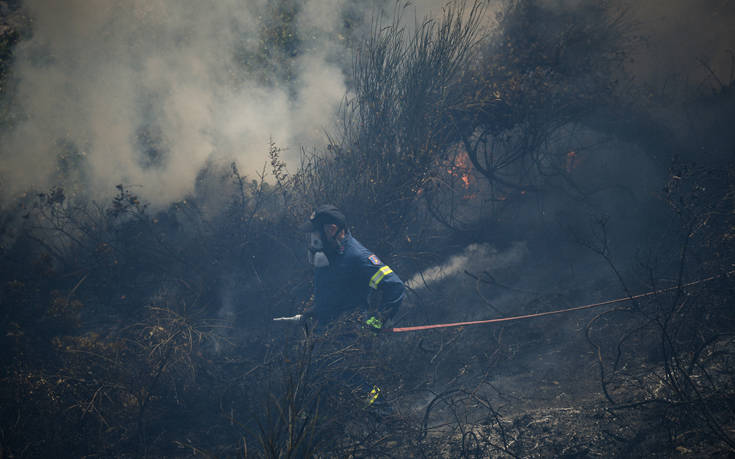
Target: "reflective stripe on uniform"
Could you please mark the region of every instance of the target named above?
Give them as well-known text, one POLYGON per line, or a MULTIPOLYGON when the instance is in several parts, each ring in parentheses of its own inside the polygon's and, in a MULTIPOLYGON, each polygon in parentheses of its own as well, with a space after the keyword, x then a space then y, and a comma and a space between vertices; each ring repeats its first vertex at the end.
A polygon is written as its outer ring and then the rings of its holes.
POLYGON ((393 272, 390 267, 386 266, 382 266, 371 278, 369 284, 369 288, 377 289, 379 284, 385 276, 393 272))
POLYGON ((372 405, 378 398, 380 394, 381 390, 378 386, 373 386, 372 390, 369 392, 367 401, 367 405, 372 405))

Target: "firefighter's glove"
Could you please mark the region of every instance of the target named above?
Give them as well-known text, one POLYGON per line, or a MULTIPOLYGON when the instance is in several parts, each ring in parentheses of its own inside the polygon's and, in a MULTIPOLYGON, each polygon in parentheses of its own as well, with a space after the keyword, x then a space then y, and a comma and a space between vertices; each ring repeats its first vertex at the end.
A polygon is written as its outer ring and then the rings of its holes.
POLYGON ((381 320, 374 316, 371 316, 366 322, 367 328, 374 332, 378 332, 382 330, 383 324, 381 320))

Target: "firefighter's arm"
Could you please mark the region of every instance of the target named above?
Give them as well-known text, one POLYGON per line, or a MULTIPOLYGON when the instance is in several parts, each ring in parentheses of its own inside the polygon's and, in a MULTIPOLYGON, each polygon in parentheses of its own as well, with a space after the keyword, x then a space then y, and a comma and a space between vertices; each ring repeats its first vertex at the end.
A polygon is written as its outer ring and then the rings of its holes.
MULTIPOLYGON (((381 291, 381 303, 380 308, 382 319, 386 320, 391 318, 395 315, 403 300, 404 296, 404 285, 398 276, 394 273, 390 267, 381 263, 377 266, 373 261, 373 265, 369 271, 371 272, 369 283, 369 288, 381 291)), ((372 317, 368 319, 367 324, 373 328, 378 329, 382 328, 383 322, 380 318, 372 317)))
POLYGON ((382 301, 381 310, 385 316, 386 320, 392 318, 397 312, 405 296, 405 290, 404 285, 400 278, 394 273, 383 279, 379 287, 382 292, 382 301))

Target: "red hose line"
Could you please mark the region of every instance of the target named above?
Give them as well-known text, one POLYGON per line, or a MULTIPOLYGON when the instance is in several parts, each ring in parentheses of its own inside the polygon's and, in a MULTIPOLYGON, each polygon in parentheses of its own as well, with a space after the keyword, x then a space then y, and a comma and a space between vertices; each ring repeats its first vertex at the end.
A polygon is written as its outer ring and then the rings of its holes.
POLYGON ((474 325, 495 323, 526 319, 575 311, 594 308, 602 306, 660 294, 670 291, 691 286, 725 276, 732 275, 735 271, 731 271, 723 275, 713 276, 677 286, 659 290, 651 291, 627 297, 619 298, 591 304, 564 309, 510 317, 473 321, 439 324, 404 327, 396 327, 389 330, 395 333, 426 330, 440 328, 459 327, 469 325, 474 325))

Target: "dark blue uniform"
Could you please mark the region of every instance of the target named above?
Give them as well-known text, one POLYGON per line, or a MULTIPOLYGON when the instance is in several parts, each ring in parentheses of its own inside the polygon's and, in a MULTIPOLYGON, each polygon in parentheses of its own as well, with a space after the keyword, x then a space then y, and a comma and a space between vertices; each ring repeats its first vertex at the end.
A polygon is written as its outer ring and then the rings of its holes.
POLYGON ((365 309, 371 290, 378 290, 382 292, 381 312, 387 319, 396 313, 404 297, 404 285, 398 276, 374 254, 367 249, 348 233, 343 240, 341 250, 329 256, 330 266, 315 269, 315 289, 313 314, 320 322, 325 323, 336 318, 340 314, 347 311, 365 309))

